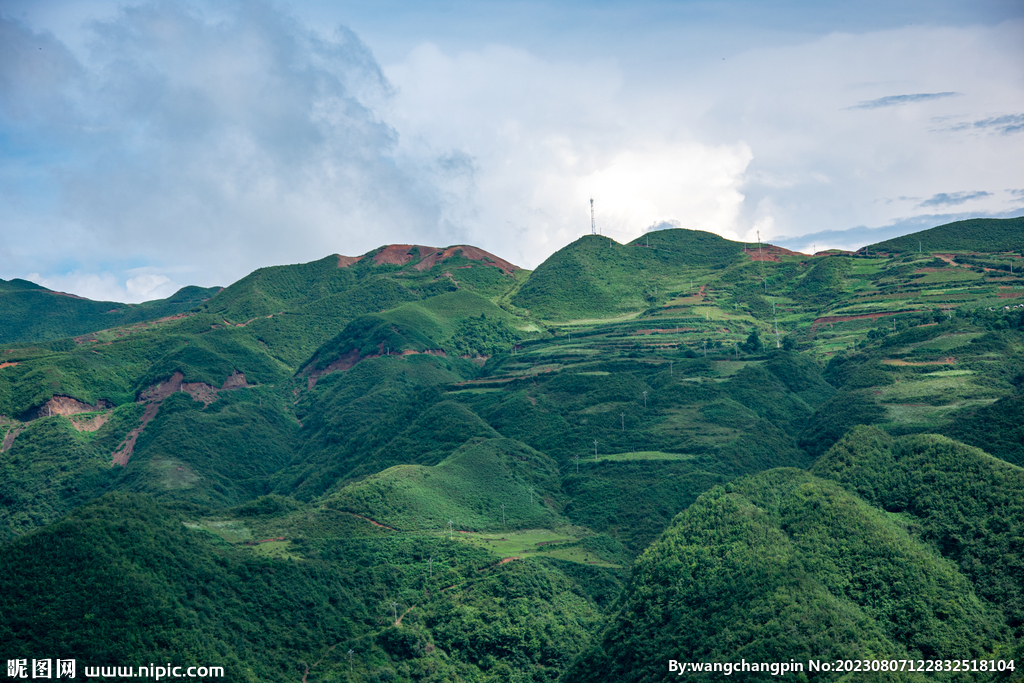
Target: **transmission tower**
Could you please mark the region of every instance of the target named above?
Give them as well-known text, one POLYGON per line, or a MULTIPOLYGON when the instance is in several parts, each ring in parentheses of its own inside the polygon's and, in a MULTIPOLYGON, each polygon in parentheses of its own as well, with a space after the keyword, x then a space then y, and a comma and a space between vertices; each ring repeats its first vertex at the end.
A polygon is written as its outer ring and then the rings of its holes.
POLYGON ((591 197, 590 202, 591 210, 592 234, 596 234, 596 227, 594 211, 594 201, 591 197))

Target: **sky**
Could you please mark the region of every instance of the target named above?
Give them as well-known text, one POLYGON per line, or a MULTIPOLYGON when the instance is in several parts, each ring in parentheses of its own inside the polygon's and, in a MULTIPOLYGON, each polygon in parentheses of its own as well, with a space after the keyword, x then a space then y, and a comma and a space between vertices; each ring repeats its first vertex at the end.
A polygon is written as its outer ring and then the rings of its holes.
POLYGON ((667 226, 703 230, 741 241, 762 240, 804 252, 859 246, 964 218, 1024 216, 1024 4, 1018 0, 844 1, 654 0, 572 2, 400 0, 263 2, 112 2, 105 0, 0 0, 0 279, 22 278, 88 298, 130 302, 166 297, 184 285, 225 286, 259 267, 312 261, 334 253, 357 255, 388 243, 478 246, 528 269, 591 230, 590 199, 598 231, 622 243, 667 226))

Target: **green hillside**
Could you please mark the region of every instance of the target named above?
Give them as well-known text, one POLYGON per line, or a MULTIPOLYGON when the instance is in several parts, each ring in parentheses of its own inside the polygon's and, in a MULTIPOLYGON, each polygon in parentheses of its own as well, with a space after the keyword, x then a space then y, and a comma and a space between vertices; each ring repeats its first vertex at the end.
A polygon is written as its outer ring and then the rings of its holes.
MULTIPOLYGON (((894 445, 882 435, 881 448, 863 443, 870 435, 858 433, 835 447, 811 472, 839 480, 838 485, 797 470, 773 470, 703 494, 638 561, 619 611, 595 647, 578 660, 565 681, 592 680, 596 675, 619 681, 655 680, 669 659, 687 662, 800 662, 851 659, 1013 658, 1021 633, 1019 552, 990 564, 1016 543, 1021 528, 1023 471, 949 442, 908 438, 894 445), (996 522, 1012 531, 1007 539, 991 535, 968 546, 954 545, 966 529, 996 522), (964 509, 962 492, 981 489, 989 500, 964 509), (909 489, 889 489, 896 481, 909 483, 909 489), (935 469, 921 471, 925 461, 935 469)), ((878 680, 917 680, 925 677, 887 672, 874 677, 878 680)), ((998 680, 1005 675, 972 673, 955 679, 998 680)), ((770 671, 754 671, 745 680, 775 680, 770 671)), ((712 676, 688 671, 681 680, 710 680, 712 676)), ((814 676, 814 680, 841 680, 840 674, 814 676)))
MULTIPOLYGON (((990 251, 803 255, 768 245, 745 245, 696 231, 664 229, 623 245, 599 236, 582 237, 530 273, 472 246, 388 245, 362 255, 261 269, 211 296, 183 289, 180 312, 53 338, 25 336, 0 348, 0 648, 13 658, 76 657, 81 666, 156 661, 224 666, 228 681, 662 681, 669 660, 711 663, 907 659, 1024 662, 1024 518, 1020 416, 1024 383, 1024 282, 1002 242, 990 251)), ((21 281, 0 283, 0 296, 33 295, 80 302, 52 313, 46 330, 72 324, 86 304, 21 281)), ((929 674, 876 672, 868 680, 1019 680, 1020 671, 929 674)), ((798 680, 855 680, 833 671, 805 672, 798 680)), ((724 672, 687 672, 685 680, 717 680, 724 672)), ((742 673, 744 681, 779 678, 760 670, 742 673)))
POLYGON ((920 250, 927 252, 1015 252, 1019 257, 1024 251, 1024 217, 1003 219, 986 219, 982 218, 959 221, 895 238, 865 247, 862 251, 902 253, 914 253, 920 250))
POLYGON ((137 304, 125 304, 113 302, 98 302, 59 292, 55 292, 23 280, 14 279, 10 281, 0 280, 0 318, 4 323, 0 328, 0 344, 48 341, 86 334, 103 329, 133 324, 181 314, 206 301, 218 293, 219 288, 184 287, 169 298, 137 304))
POLYGON ((673 289, 683 289, 690 278, 700 278, 710 271, 720 269, 739 260, 743 246, 706 232, 673 229, 654 232, 624 246, 602 236, 588 235, 556 252, 541 265, 511 300, 518 307, 530 310, 533 315, 552 320, 611 317, 648 308, 651 304, 664 299, 673 289))

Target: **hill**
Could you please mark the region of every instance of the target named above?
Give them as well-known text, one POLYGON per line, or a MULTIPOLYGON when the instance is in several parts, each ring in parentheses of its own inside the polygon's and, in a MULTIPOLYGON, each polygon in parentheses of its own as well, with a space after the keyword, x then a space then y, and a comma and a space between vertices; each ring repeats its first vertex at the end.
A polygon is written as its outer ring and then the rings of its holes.
MULTIPOLYGON (((1020 554, 1010 550, 1024 528, 1024 471, 942 438, 907 437, 894 442, 879 431, 860 430, 838 444, 807 473, 791 469, 771 470, 704 493, 639 559, 619 611, 595 647, 578 660, 565 681, 590 680, 596 675, 620 681, 655 680, 669 659, 685 662, 805 662, 850 659, 1010 658, 1021 643, 1020 554), (969 543, 963 535, 967 528, 983 529, 994 523, 1010 532, 984 534, 969 543), (966 498, 963 491, 981 492, 966 498)), ((776 680, 770 671, 754 670, 744 680, 776 680)), ((911 674, 886 672, 878 680, 915 680, 911 674)), ((708 680, 712 676, 688 671, 682 680, 708 680)), ((1004 674, 972 674, 972 679, 1004 679, 1004 674)), ((815 675, 814 680, 840 680, 842 673, 815 675)))
POLYGON ((710 233, 678 229, 653 232, 624 246, 603 236, 587 235, 555 253, 542 264, 511 300, 517 306, 529 310, 538 317, 555 320, 578 318, 606 318, 646 308, 659 299, 658 287, 664 299, 671 290, 683 287, 689 278, 699 278, 709 271, 725 267, 742 257, 743 246, 710 233))
POLYGON ((1024 253, 1024 217, 1003 219, 972 219, 954 222, 888 240, 862 248, 858 253, 915 253, 921 250, 929 252, 979 252, 994 253, 1009 252, 1024 253))
POLYGON ((169 298, 137 304, 125 304, 113 302, 99 302, 60 292, 55 292, 26 281, 17 279, 9 281, 0 280, 0 319, 5 323, 0 328, 0 344, 48 341, 81 335, 103 329, 139 323, 182 314, 216 295, 220 288, 184 287, 169 298))

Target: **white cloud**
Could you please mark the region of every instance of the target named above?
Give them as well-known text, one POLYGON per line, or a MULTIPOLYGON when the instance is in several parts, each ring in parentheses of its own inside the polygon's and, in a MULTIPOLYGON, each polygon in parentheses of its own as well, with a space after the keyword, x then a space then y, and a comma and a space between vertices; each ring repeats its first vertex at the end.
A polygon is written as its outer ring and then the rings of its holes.
POLYGON ((72 271, 67 273, 45 276, 35 271, 24 278, 54 291, 72 293, 92 300, 131 303, 135 303, 168 297, 181 287, 163 275, 145 274, 122 280, 110 272, 95 273, 78 271, 72 271))
POLYGON ((450 55, 427 43, 414 50, 406 61, 385 69, 397 92, 391 118, 400 134, 400 148, 405 154, 426 156, 456 147, 474 159, 474 184, 466 197, 477 209, 465 224, 475 242, 527 267, 534 267, 552 252, 590 230, 589 199, 594 197, 599 229, 622 242, 637 236, 651 225, 665 222, 730 234, 743 199, 738 189, 752 152, 742 141, 709 146, 688 138, 677 123, 647 111, 649 103, 632 101, 615 62, 595 61, 583 64, 550 62, 523 51, 500 46, 450 55))

